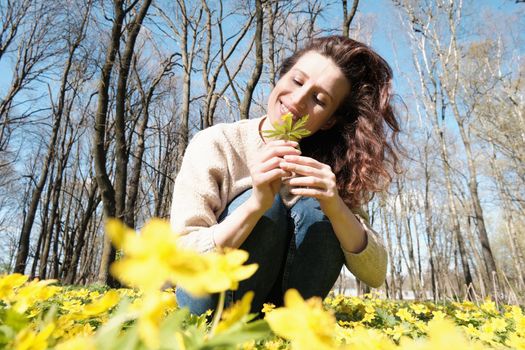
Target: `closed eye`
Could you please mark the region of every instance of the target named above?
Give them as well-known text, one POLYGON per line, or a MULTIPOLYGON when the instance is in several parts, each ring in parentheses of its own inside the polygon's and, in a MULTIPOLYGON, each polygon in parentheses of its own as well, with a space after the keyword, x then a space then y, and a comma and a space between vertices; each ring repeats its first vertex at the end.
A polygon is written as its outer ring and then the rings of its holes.
POLYGON ((314 102, 323 107, 326 105, 325 103, 318 98, 316 94, 314 94, 313 97, 314 102))
POLYGON ((301 86, 303 85, 303 82, 301 80, 297 79, 293 79, 293 81, 296 85, 301 86))

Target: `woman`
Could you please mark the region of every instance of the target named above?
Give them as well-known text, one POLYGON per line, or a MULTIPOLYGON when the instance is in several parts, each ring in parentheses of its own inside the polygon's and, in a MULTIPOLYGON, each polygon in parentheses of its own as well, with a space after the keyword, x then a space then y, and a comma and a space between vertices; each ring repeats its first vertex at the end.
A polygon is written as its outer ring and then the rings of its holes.
MULTIPOLYGON (((388 143, 388 128, 392 142, 400 129, 390 104, 392 71, 383 59, 364 44, 344 37, 332 36, 312 40, 307 46, 284 61, 280 71, 280 79, 269 96, 266 116, 256 119, 244 120, 231 124, 218 124, 196 134, 187 149, 175 183, 171 217, 173 228, 181 234, 181 243, 203 252, 222 247, 240 248, 250 252, 249 262, 259 263, 259 270, 248 280, 241 282, 238 290, 227 292, 226 303, 238 300, 249 290, 256 292, 251 311, 260 311, 263 303, 268 301, 281 306, 284 293, 288 288, 295 288, 306 298, 313 296, 325 297, 335 282, 344 263, 362 281, 373 287, 380 287, 386 276, 387 254, 376 235, 367 224, 366 217, 360 206, 368 201, 372 193, 383 190, 390 181, 390 171, 396 167, 395 143, 388 143), (308 114, 307 128, 312 134, 299 142, 272 140, 264 137, 261 131, 270 129, 286 113, 292 113, 294 120, 308 114)), ((196 315, 216 307, 217 296, 194 298, 179 288, 177 295, 179 305, 188 307, 196 315)))

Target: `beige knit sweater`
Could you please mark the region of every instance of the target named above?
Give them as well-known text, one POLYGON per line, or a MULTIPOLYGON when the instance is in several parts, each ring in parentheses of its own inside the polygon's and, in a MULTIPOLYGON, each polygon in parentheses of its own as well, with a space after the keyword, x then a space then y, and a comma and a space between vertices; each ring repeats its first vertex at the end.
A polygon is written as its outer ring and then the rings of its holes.
MULTIPOLYGON (((215 250, 213 232, 217 219, 227 206, 235 197, 251 187, 251 179, 248 165, 253 161, 264 145, 258 130, 264 117, 225 124, 218 124, 197 133, 191 141, 186 150, 180 170, 175 181, 171 213, 171 226, 181 235, 180 244, 202 252, 215 250)), ((366 229, 367 237, 367 245, 364 250, 356 254, 344 251, 347 267, 359 279, 372 287, 378 287, 385 281, 387 262, 387 253, 377 235, 368 225, 366 214, 361 210, 352 210, 366 229)), ((299 197, 291 195, 284 185, 281 190, 283 201, 288 207, 292 206, 299 197)))

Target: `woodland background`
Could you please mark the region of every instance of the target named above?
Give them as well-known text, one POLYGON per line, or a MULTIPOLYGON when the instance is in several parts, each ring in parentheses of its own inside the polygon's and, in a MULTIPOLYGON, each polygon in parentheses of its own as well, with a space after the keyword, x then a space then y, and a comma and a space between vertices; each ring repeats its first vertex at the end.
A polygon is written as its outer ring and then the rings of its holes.
MULTIPOLYGON (((19 272, 42 278, 56 278, 67 284, 114 283, 107 269, 116 254, 103 236, 103 218, 115 215, 137 230, 151 217, 169 217, 173 182, 185 148, 195 132, 214 124, 262 115, 281 61, 312 36, 342 34, 370 44, 386 57, 395 72, 396 107, 402 125, 403 173, 396 177, 388 193, 377 195, 367 206, 373 226, 380 234, 389 252, 389 274, 383 289, 387 297, 445 298, 494 296, 510 302, 524 302, 525 278, 525 70, 524 61, 525 5, 523 1, 401 0, 374 1, 372 12, 367 1, 273 0, 226 1, 218 0, 72 0, 59 2, 40 0, 0 0, 0 273, 19 272), (381 42, 375 41, 378 28, 388 28, 381 42)), ((355 284, 344 270, 335 288, 342 292, 355 284)))

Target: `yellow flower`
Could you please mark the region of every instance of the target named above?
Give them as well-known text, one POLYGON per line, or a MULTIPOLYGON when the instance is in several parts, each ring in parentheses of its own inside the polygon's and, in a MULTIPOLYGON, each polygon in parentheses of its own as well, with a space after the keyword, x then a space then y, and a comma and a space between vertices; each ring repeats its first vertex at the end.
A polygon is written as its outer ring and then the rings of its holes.
POLYGON ((458 319, 466 322, 470 320, 471 317, 470 316, 468 313, 460 311, 456 311, 455 313, 455 317, 458 319))
POLYGON ((82 314, 85 316, 94 316, 105 312, 117 305, 120 299, 120 296, 118 292, 114 290, 110 290, 100 298, 90 304, 85 305, 82 310, 82 314))
POLYGON ((17 273, 13 274, 0 276, 0 300, 11 301, 15 294, 15 289, 21 286, 28 280, 28 276, 17 273))
POLYGON ((453 322, 446 320, 431 320, 428 324, 428 338, 425 340, 418 339, 414 340, 405 338, 402 339, 399 347, 405 350, 428 349, 428 350, 439 349, 446 349, 450 348, 459 349, 470 349, 474 350, 479 349, 485 349, 480 343, 474 341, 470 341, 460 332, 460 328, 455 326, 453 322))
POLYGON ((395 315, 399 317, 402 321, 406 321, 410 323, 416 322, 414 321, 416 320, 414 317, 406 308, 402 308, 398 310, 398 311, 395 315))
POLYGON ((410 304, 410 309, 411 309, 417 314, 425 314, 428 312, 428 308, 425 305, 421 304, 410 304))
POLYGON ((421 332, 426 333, 428 330, 428 328, 426 323, 422 321, 418 320, 413 324, 417 327, 415 328, 419 329, 421 332))
POLYGON ((17 335, 14 341, 14 348, 17 350, 42 350, 47 349, 48 344, 47 341, 49 337, 53 331, 55 327, 54 323, 49 323, 40 330, 36 332, 28 327, 21 330, 17 335))
POLYGON ((128 285, 139 288, 145 291, 155 291, 160 289, 167 281, 179 286, 196 296, 224 291, 230 289, 237 289, 239 281, 249 278, 257 268, 256 264, 241 266, 248 258, 248 253, 240 250, 229 250, 222 253, 215 253, 199 254, 193 251, 180 249, 177 244, 178 236, 172 231, 169 223, 159 219, 153 219, 146 224, 140 234, 136 234, 133 230, 127 229, 123 224, 116 220, 108 220, 106 230, 117 247, 124 252, 124 257, 114 263, 111 267, 112 274, 128 285))
POLYGON ((252 350, 257 349, 256 346, 255 341, 253 340, 249 340, 241 345, 241 349, 244 350, 252 350))
POLYGON ((176 243, 177 237, 171 230, 169 224, 159 220, 152 220, 145 225, 141 233, 137 234, 118 220, 112 219, 106 223, 106 231, 116 247, 124 252, 124 257, 112 264, 111 269, 112 274, 125 284, 145 290, 158 290, 168 280, 171 273, 170 265, 173 259, 177 259, 180 255, 176 243))
POLYGON ((392 337, 396 341, 400 339, 403 335, 411 333, 409 328, 407 328, 406 324, 400 324, 402 325, 397 325, 392 328, 387 328, 384 332, 392 337))
POLYGON ((518 349, 522 350, 525 349, 525 338, 513 333, 514 334, 510 334, 505 344, 512 349, 518 349))
POLYGON ((311 350, 333 349, 335 345, 333 335, 335 328, 335 318, 329 313, 323 310, 320 298, 312 298, 305 302, 297 290, 291 289, 286 292, 284 297, 285 307, 278 308, 270 313, 266 314, 265 318, 274 332, 278 335, 291 341, 292 349, 313 349, 311 350))
POLYGON ((73 338, 71 338, 64 342, 57 345, 55 349, 58 350, 96 350, 95 342, 92 338, 81 336, 73 338))
POLYGON ((64 300, 60 306, 61 309, 70 313, 76 313, 81 312, 83 308, 83 304, 78 300, 64 300))
POLYGON ((20 313, 24 313, 28 309, 38 302, 44 301, 50 298, 58 292, 61 288, 54 286, 48 286, 49 284, 57 282, 54 280, 46 280, 40 281, 36 279, 17 289, 16 295, 16 301, 13 306, 14 310, 20 313))
POLYGON ((432 311, 433 319, 434 320, 443 320, 445 318, 446 314, 444 312, 440 311, 432 311))
POLYGON ((495 332, 503 332, 506 330, 507 324, 505 320, 501 318, 495 318, 491 320, 490 321, 491 325, 495 332))
POLYGON ((471 324, 466 325, 468 326, 463 326, 463 328, 467 334, 468 334, 475 337, 479 337, 479 335, 480 331, 471 324))
POLYGON ((264 349, 267 350, 278 350, 282 349, 283 343, 281 340, 273 340, 264 343, 264 349))
POLYGON ((481 309, 486 312, 491 314, 495 314, 499 313, 494 302, 489 299, 486 299, 484 303, 480 306, 481 309))
POLYGON ((397 346, 384 334, 374 329, 369 329, 362 327, 357 327, 357 328, 348 330, 344 338, 346 345, 345 349, 351 350, 355 349, 366 350, 374 350, 379 349, 384 350, 397 349, 397 346))
POLYGON ((479 336, 481 340, 490 341, 493 339, 495 331, 495 329, 492 323, 493 322, 487 321, 489 322, 484 323, 481 328, 481 332, 479 336))
POLYGON ((250 291, 243 295, 241 300, 236 302, 231 306, 223 312, 221 320, 218 325, 216 332, 219 333, 224 331, 231 327, 234 324, 242 319, 246 315, 249 313, 254 295, 254 291, 250 291))
POLYGON ((200 258, 201 268, 190 273, 185 274, 177 273, 176 278, 179 285, 190 293, 198 296, 203 294, 216 293, 227 290, 236 290, 238 287, 238 282, 246 279, 253 275, 258 268, 258 264, 242 265, 248 258, 248 253, 241 250, 228 249, 221 253, 209 253, 201 255, 197 255, 191 263, 193 263, 200 258))
POLYGON ((263 305, 262 312, 265 313, 265 314, 270 312, 274 310, 275 309, 275 305, 271 303, 264 303, 263 305))
POLYGON ((364 322, 368 322, 369 323, 373 321, 375 317, 375 314, 373 313, 366 313, 362 320, 360 321, 364 322))
POLYGON ((160 347, 159 338, 159 326, 167 310, 176 306, 176 301, 174 293, 167 293, 159 291, 146 294, 140 307, 140 315, 138 319, 138 330, 139 336, 150 349, 156 349, 160 347))

